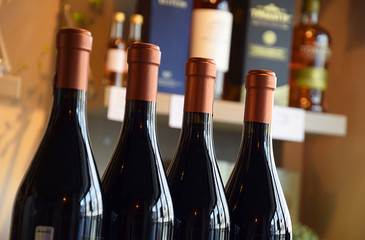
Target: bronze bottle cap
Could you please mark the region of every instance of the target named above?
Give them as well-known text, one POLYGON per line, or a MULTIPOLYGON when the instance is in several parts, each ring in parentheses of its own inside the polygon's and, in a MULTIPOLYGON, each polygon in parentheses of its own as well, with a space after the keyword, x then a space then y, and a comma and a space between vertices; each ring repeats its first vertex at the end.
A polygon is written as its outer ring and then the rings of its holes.
POLYGON ((139 14, 133 14, 130 18, 130 22, 137 24, 143 24, 143 16, 139 14))
POLYGON ((113 20, 119 22, 124 22, 125 20, 125 14, 122 12, 115 12, 113 16, 113 20))
POLYGON ((160 49, 157 45, 146 43, 136 42, 131 45, 128 50, 128 74, 127 87, 126 100, 139 100, 156 102, 157 96, 158 72, 159 67, 161 58, 161 54, 160 49))
POLYGON ((212 113, 213 104, 214 96, 214 85, 216 74, 216 65, 213 59, 206 58, 192 57, 186 62, 185 71, 186 80, 185 87, 184 112, 191 112, 212 113))
POLYGON ((90 53, 92 49, 92 37, 90 32, 86 30, 82 29, 72 28, 65 28, 60 30, 57 35, 56 45, 57 49, 56 72, 56 77, 54 85, 55 88, 70 88, 74 89, 87 90, 88 80, 88 75, 89 61, 90 53))
POLYGON ((273 97, 274 91, 276 87, 276 76, 274 72, 266 70, 250 70, 246 76, 246 81, 245 86, 247 91, 246 94, 244 121, 249 122, 257 122, 271 124, 272 119, 273 97))

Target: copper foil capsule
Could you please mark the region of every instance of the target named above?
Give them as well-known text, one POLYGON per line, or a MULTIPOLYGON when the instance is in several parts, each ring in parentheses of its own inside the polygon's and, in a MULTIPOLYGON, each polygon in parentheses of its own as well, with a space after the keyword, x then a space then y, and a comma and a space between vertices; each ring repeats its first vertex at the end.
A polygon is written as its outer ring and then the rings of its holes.
POLYGON ((273 94, 276 87, 276 76, 274 72, 266 70, 250 70, 246 76, 246 81, 245 86, 247 91, 246 94, 245 108, 244 121, 251 122, 257 122, 271 124, 272 120, 273 98, 273 94))
POLYGON ((86 30, 82 29, 72 28, 64 28, 59 31, 57 35, 56 45, 57 49, 56 76, 55 83, 55 88, 70 88, 74 89, 87 90, 88 82, 88 73, 89 61, 90 53, 92 49, 92 37, 90 32, 86 30))
POLYGON ((216 74, 216 65, 213 59, 193 57, 188 59, 185 69, 186 82, 185 87, 185 97, 184 112, 191 112, 212 113, 213 104, 214 96, 214 85, 216 74))
POLYGON ((157 97, 158 71, 161 59, 161 55, 160 48, 156 45, 145 43, 137 42, 139 43, 133 43, 128 50, 128 70, 127 91, 126 100, 140 100, 156 102, 157 97))

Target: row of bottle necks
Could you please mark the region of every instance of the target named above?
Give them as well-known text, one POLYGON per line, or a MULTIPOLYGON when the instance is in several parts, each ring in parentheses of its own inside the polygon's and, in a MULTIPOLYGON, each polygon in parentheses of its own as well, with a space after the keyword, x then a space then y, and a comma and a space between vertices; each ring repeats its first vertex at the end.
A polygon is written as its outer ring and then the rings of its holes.
POLYGON ((128 67, 125 56, 126 50, 133 41, 142 41, 155 43, 163 48, 176 53, 163 56, 162 70, 159 76, 159 91, 183 94, 183 69, 174 66, 183 63, 188 55, 181 56, 184 51, 189 52, 188 57, 204 57, 216 59, 217 71, 215 91, 215 98, 227 100, 244 101, 244 76, 249 69, 267 69, 277 72, 279 77, 278 86, 284 86, 289 84, 290 90, 288 94, 283 94, 283 104, 313 111, 328 111, 324 96, 327 88, 328 68, 328 62, 331 54, 330 47, 330 37, 326 30, 318 25, 319 0, 303 0, 301 21, 292 32, 294 5, 293 1, 274 1, 274 3, 256 2, 242 3, 242 1, 228 0, 211 1, 195 0, 188 3, 193 5, 191 17, 187 18, 183 15, 182 10, 177 10, 164 2, 154 4, 153 1, 142 1, 147 7, 138 6, 139 12, 148 15, 144 20, 141 14, 133 14, 130 19, 129 35, 126 41, 123 37, 123 26, 125 19, 124 13, 118 12, 114 14, 105 56, 105 72, 103 82, 107 85, 125 86, 128 67), (169 11, 176 11, 176 15, 188 22, 190 26, 180 25, 175 18, 165 12, 170 7, 169 11), (280 16, 283 22, 287 18, 286 23, 270 22, 279 17, 275 10, 280 8, 282 12, 280 16), (165 23, 170 21, 169 25, 164 25, 165 32, 151 23, 161 24, 160 17, 165 23), (184 42, 182 34, 186 34, 188 39, 184 42), (273 18, 260 19, 263 15, 273 18), (175 31, 174 27, 181 29, 175 31), (261 12, 256 16, 255 12, 261 12))
POLYGON ((277 174, 273 157, 271 133, 271 119, 276 78, 275 73, 265 70, 250 70, 246 78, 247 92, 243 135, 239 156, 225 190, 220 176, 214 152, 212 120, 216 66, 213 59, 201 58, 189 58, 185 66, 186 84, 183 125, 177 150, 166 176, 158 148, 155 119, 158 71, 161 53, 158 46, 146 43, 133 43, 128 51, 128 74, 125 117, 118 143, 100 182, 95 165, 86 127, 86 98, 88 63, 92 40, 90 32, 80 29, 61 29, 57 36, 57 58, 53 109, 46 132, 39 148, 18 190, 14 203, 10 239, 40 239, 44 240, 83 239, 280 239, 292 239, 292 230, 289 212, 277 174))

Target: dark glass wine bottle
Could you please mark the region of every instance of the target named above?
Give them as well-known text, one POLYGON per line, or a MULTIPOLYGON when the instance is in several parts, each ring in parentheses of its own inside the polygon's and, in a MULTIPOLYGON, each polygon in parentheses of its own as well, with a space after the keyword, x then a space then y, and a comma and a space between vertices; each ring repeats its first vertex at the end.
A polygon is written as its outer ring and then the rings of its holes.
POLYGON ((89 141, 86 120, 86 94, 88 79, 88 68, 90 52, 92 47, 92 38, 90 32, 80 29, 63 29, 58 32, 57 39, 57 52, 56 74, 54 80, 54 101, 48 126, 39 148, 18 190, 14 204, 11 229, 11 240, 32 240, 36 239, 49 240, 65 240, 102 239, 101 232, 102 225, 103 207, 99 178, 95 165, 93 156, 89 141))
POLYGON ((223 91, 223 99, 226 100, 236 101, 240 101, 241 94, 242 90, 242 85, 244 81, 245 73, 245 55, 246 47, 248 22, 250 14, 249 15, 250 3, 252 1, 232 0, 231 3, 231 7, 233 15, 232 33, 231 42, 229 65, 229 69, 225 75, 223 91))
POLYGON ((192 240, 209 239, 221 240, 229 238, 229 229, 230 223, 228 206, 225 196, 224 189, 217 165, 216 160, 213 143, 213 118, 212 114, 214 94, 214 81, 216 74, 216 68, 213 59, 201 58, 189 58, 186 64, 186 68, 185 73, 186 77, 183 125, 177 151, 171 164, 168 171, 168 180, 174 206, 175 216, 174 239, 178 240, 188 239, 192 240))
POLYGON ((231 240, 242 239, 254 239, 287 240, 292 239, 292 234, 291 221, 288 209, 282 189, 280 184, 275 165, 272 146, 271 125, 273 102, 273 93, 276 86, 276 78, 275 73, 265 70, 250 70, 246 77, 246 88, 247 92, 246 96, 244 120, 243 135, 240 150, 237 161, 226 186, 226 194, 231 216, 231 240))
POLYGON ((127 87, 125 116, 119 141, 103 177, 102 183, 105 205, 105 234, 106 239, 136 240, 141 239, 172 239, 173 223, 174 216, 171 197, 161 159, 156 136, 156 104, 158 71, 161 54, 158 46, 145 43, 133 43, 128 51, 128 62, 129 66, 127 87))

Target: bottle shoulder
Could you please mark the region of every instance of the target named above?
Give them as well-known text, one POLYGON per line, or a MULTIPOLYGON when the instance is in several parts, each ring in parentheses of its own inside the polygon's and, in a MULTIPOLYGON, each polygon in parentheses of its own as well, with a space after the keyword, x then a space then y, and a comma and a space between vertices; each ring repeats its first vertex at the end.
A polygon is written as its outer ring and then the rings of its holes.
POLYGON ((194 201, 199 204, 206 204, 211 201, 215 202, 215 198, 221 198, 222 193, 224 195, 223 185, 218 170, 215 157, 213 150, 209 150, 199 145, 191 144, 190 145, 180 146, 177 151, 168 171, 168 180, 171 192, 171 194, 177 199, 181 199, 178 201, 187 202, 194 201))
POLYGON ((202 8, 209 9, 214 9, 226 11, 230 11, 231 7, 231 4, 229 0, 220 0, 214 1, 204 0, 200 0, 198 1, 194 1, 194 9, 202 8))
POLYGON ((294 46, 297 41, 308 41, 312 42, 319 41, 324 41, 330 43, 331 43, 331 37, 328 31, 320 25, 318 24, 300 24, 296 26, 295 27, 293 33, 293 42, 294 46))
POLYGON ((193 228, 201 229, 207 227, 213 231, 228 229, 230 222, 228 206, 225 196, 223 184, 220 177, 214 154, 209 152, 204 146, 192 143, 188 144, 185 141, 185 145, 180 146, 168 171, 168 180, 176 218, 179 224, 178 228, 182 235, 193 228))
POLYGON ((248 228, 254 228, 248 223, 256 222, 261 224, 270 222, 273 226, 277 226, 280 231, 286 231, 286 224, 288 212, 287 206, 283 197, 280 182, 277 181, 275 164, 272 155, 262 147, 255 148, 256 144, 244 145, 240 152, 237 162, 233 170, 229 180, 226 186, 226 194, 229 207, 231 211, 231 224, 240 228, 244 225, 243 229, 248 228))
MULTIPOLYGON (((207 173, 211 173, 216 164, 215 165, 216 160, 213 148, 211 144, 203 139, 195 138, 190 138, 187 133, 184 137, 184 131, 178 144, 178 147, 172 162, 169 171, 169 179, 172 179, 174 176, 178 178, 180 177, 175 176, 187 171, 193 173, 186 177, 208 178, 207 173), (199 175, 198 173, 202 173, 199 175)), ((199 180, 197 184, 201 183, 199 180)), ((208 177, 214 177, 213 175, 208 177)))
POLYGON ((135 222, 139 224, 147 219, 153 219, 151 221, 172 222, 173 217, 172 202, 160 156, 153 143, 144 138, 140 139, 135 134, 133 138, 121 139, 111 158, 102 178, 102 186, 105 204, 107 205, 107 214, 116 213, 121 220, 130 217, 135 218, 135 222))
POLYGON ((110 38, 107 43, 107 48, 111 49, 115 48, 113 49, 119 49, 124 50, 126 43, 124 40, 125 39, 119 38, 110 38))
MULTIPOLYGON (((93 157, 91 152, 86 149, 85 144, 79 144, 83 141, 70 141, 66 144, 60 145, 65 141, 52 141, 52 137, 44 138, 35 155, 23 179, 18 191, 17 198, 22 199, 28 198, 37 201, 58 201, 62 194, 71 198, 79 198, 85 196, 90 193, 92 198, 98 195, 101 199, 101 190, 100 183, 93 157)), ((99 198, 94 201, 99 201, 99 198)))
POLYGON ((102 179, 103 190, 108 198, 118 198, 127 200, 128 196, 138 196, 142 199, 154 201, 153 199, 158 198, 155 191, 159 192, 164 187, 161 181, 161 174, 165 174, 162 168, 161 157, 157 145, 147 134, 142 134, 122 133, 119 140, 102 179))

